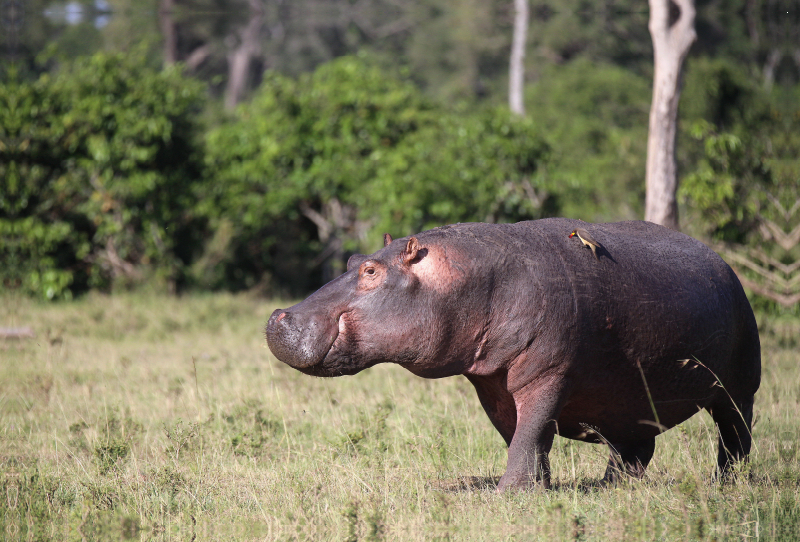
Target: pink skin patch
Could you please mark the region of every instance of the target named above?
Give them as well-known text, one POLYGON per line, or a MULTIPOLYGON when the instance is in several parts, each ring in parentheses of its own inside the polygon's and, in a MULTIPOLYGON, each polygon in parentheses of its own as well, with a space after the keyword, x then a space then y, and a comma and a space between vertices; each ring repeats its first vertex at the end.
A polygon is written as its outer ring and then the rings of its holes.
POLYGON ((427 252, 424 256, 411 264, 411 270, 424 286, 428 286, 438 293, 444 293, 452 290, 454 286, 462 284, 465 278, 465 274, 458 264, 458 256, 452 248, 433 246, 427 246, 420 249, 427 252))
POLYGON ((276 319, 275 321, 278 322, 282 320, 286 315, 285 311, 284 313, 283 311, 276 319))

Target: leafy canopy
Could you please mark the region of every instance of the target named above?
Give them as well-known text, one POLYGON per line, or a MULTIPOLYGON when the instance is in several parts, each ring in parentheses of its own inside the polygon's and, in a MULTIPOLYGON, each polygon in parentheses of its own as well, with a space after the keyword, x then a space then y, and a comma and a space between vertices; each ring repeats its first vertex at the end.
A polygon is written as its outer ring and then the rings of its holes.
MULTIPOLYGON (((474 220, 510 221, 541 216, 545 211, 554 212, 555 201, 543 191, 539 171, 548 149, 530 121, 512 118, 505 109, 450 109, 427 101, 406 75, 384 71, 363 58, 343 57, 295 80, 271 72, 250 104, 241 107, 231 121, 208 134, 207 173, 217 182, 209 184, 203 207, 212 223, 231 223, 230 247, 220 255, 234 269, 250 268, 255 274, 271 270, 283 276, 312 276, 320 263, 333 267, 328 276, 341 270, 348 253, 377 250, 383 231, 400 236, 445 223, 474 220), (306 268, 282 267, 285 261, 298 261, 293 255, 305 251, 329 257, 305 262, 306 268), (293 249, 287 248, 286 230, 295 232, 293 249)), ((225 281, 230 272, 209 280, 225 281)))
POLYGON ((181 241, 191 233, 193 188, 199 177, 194 120, 203 100, 200 85, 183 77, 179 69, 156 71, 146 67, 138 56, 100 54, 74 61, 55 74, 44 74, 32 83, 12 80, 0 86, 0 171, 0 230, 4 235, 2 260, 11 263, 2 269, 3 280, 47 299, 69 294, 70 290, 107 285, 112 278, 130 274, 136 263, 152 264, 174 281, 180 257, 187 256, 181 241))

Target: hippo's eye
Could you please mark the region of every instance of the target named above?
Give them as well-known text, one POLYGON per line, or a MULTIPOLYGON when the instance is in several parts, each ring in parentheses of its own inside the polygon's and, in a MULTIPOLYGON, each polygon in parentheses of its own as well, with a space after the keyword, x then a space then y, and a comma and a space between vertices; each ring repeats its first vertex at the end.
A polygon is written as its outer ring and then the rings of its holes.
POLYGON ((382 282, 382 278, 385 277, 385 268, 380 262, 368 261, 361 265, 359 272, 358 288, 362 291, 366 291, 371 290, 379 286, 382 282))

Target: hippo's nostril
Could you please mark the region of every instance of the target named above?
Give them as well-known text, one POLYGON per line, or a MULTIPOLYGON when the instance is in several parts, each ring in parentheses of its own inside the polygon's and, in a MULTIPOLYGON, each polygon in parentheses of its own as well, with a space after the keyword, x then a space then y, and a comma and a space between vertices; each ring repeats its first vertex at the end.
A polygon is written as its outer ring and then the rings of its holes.
POLYGON ((286 316, 288 315, 287 311, 283 309, 275 309, 270 316, 268 323, 268 326, 271 326, 275 324, 286 316))

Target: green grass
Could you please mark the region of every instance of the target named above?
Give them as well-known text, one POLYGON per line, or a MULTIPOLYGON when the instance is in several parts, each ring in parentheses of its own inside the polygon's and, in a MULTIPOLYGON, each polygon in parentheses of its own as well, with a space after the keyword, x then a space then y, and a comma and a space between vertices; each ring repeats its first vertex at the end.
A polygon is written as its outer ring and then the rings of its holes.
POLYGON ((608 489, 597 487, 608 457, 606 448, 557 438, 552 452, 553 490, 497 494, 493 487, 505 469, 506 449, 464 377, 425 381, 395 366, 378 366, 353 377, 322 379, 306 376, 276 361, 265 345, 262 328, 272 310, 284 304, 243 296, 211 295, 180 298, 130 295, 89 296, 73 303, 43 304, 7 295, 0 299, 0 326, 32 326, 36 338, 0 342, 0 527, 9 539, 177 538, 340 539, 474 539, 483 540, 554 539, 712 539, 791 536, 800 525, 800 475, 797 452, 800 379, 796 353, 800 321, 762 321, 763 377, 756 403, 755 446, 749 465, 738 474, 738 483, 721 487, 711 480, 717 452, 715 428, 705 412, 658 438, 656 452, 645 479, 608 489))

